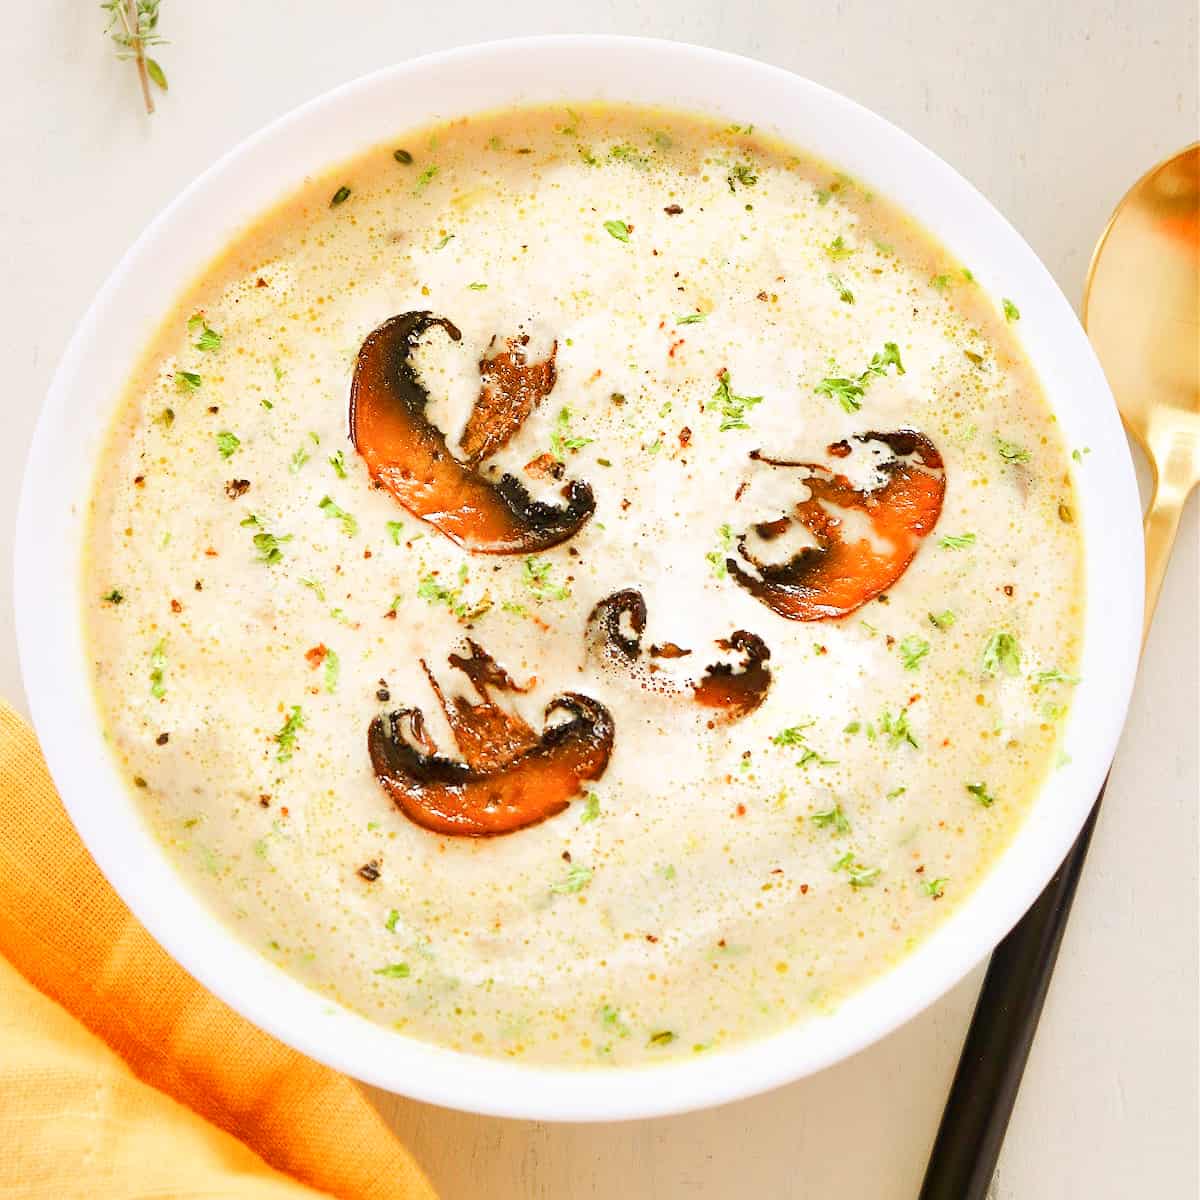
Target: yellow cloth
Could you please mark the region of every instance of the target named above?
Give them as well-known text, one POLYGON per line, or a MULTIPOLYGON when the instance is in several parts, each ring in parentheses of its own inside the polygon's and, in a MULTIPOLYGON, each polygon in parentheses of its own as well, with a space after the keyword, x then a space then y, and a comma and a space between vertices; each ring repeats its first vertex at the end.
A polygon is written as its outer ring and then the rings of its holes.
POLYGON ((182 1197, 294 1198, 326 1195, 352 1200, 436 1200, 421 1170, 352 1081, 290 1050, 237 1015, 178 967, 129 913, 88 856, 55 793, 32 731, 0 700, 0 1196, 101 1199, 182 1197))

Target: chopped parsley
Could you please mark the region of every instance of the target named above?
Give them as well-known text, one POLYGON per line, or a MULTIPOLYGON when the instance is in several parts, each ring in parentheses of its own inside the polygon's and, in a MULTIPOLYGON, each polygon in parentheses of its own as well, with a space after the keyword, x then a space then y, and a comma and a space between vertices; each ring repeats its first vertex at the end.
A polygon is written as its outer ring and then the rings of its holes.
POLYGON ((763 396, 743 396, 735 394, 731 389, 729 372, 723 369, 720 373, 718 385, 713 396, 713 402, 718 405, 721 416, 719 431, 723 432, 738 429, 748 429, 749 425, 745 418, 746 410, 762 402, 763 396))
POLYGON ((327 460, 330 464, 338 477, 343 479, 347 478, 347 472, 345 467, 344 452, 339 449, 327 460))
POLYGON ((1080 677, 1064 673, 1059 668, 1055 667, 1050 669, 1036 672, 1031 676, 1035 689, 1045 685, 1061 683, 1071 685, 1080 683, 1080 677))
POLYGON ((335 692, 340 674, 340 658, 334 650, 328 649, 323 662, 324 683, 326 692, 331 693, 335 692))
POLYGON ((990 807, 995 801, 996 797, 989 792, 986 784, 982 782, 965 784, 966 790, 977 799, 980 804, 984 807, 990 807))
POLYGON ((564 878, 550 885, 549 890, 552 894, 574 894, 580 892, 592 880, 593 872, 591 868, 577 864, 571 866, 564 878))
POLYGON ((1012 323, 1019 320, 1021 315, 1017 306, 1014 302, 1007 298, 1003 298, 1002 305, 1004 315, 1007 322, 1012 323))
POLYGON ((185 393, 199 389, 202 384, 202 378, 200 374, 191 371, 179 370, 175 374, 175 387, 178 392, 185 393))
POLYGON ((846 413, 854 413, 860 409, 865 391, 872 378, 886 376, 889 367, 894 366, 901 375, 906 373, 896 342, 886 342, 883 351, 875 353, 865 369, 856 378, 838 377, 827 377, 815 386, 815 393, 836 399, 846 413))
POLYGON ((570 592, 569 587, 556 585, 551 582, 549 576, 552 566, 551 562, 531 556, 524 559, 523 567, 523 581, 530 592, 538 601, 553 600, 563 600, 569 598, 570 592))
POLYGON ((222 335, 209 327, 203 315, 197 312, 187 321, 188 334, 195 338, 194 347, 198 350, 206 352, 216 351, 220 348, 223 340, 222 335))
POLYGON ((399 521, 387 521, 386 526, 387 530, 393 544, 397 546, 401 546, 401 535, 403 528, 403 523, 399 521))
POLYGON ((239 523, 244 527, 253 527, 260 530, 253 535, 253 544, 259 552, 259 561, 267 565, 276 565, 283 557, 282 545, 292 540, 293 535, 278 536, 262 529, 261 523, 256 515, 252 514, 239 523))
POLYGON ((956 622, 956 614, 951 610, 947 609, 939 613, 929 612, 927 617, 933 625, 940 630, 945 631, 951 629, 956 622))
POLYGON ((435 251, 441 251, 456 235, 449 233, 443 235, 434 248, 435 251))
POLYGON ((468 286, 470 290, 480 291, 487 290, 488 284, 484 282, 471 282, 468 286))
POLYGON ((240 439, 231 431, 221 431, 216 436, 217 447, 222 458, 227 459, 231 458, 241 445, 240 439))
MULTIPOLYGON (((916 740, 909 725, 907 708, 900 708, 894 717, 887 708, 882 711, 878 722, 880 732, 888 737, 891 748, 897 748, 901 743, 906 743, 915 749, 919 749, 919 744, 916 740)), ((870 726, 867 733, 871 733, 870 726)))
POLYGON ((893 800, 906 793, 907 789, 906 786, 899 786, 887 792, 885 798, 889 800, 893 800))
POLYGON ((604 222, 604 227, 609 234, 615 239, 622 242, 628 242, 632 227, 622 220, 615 220, 609 220, 604 222))
POLYGON ((675 321, 677 325, 689 325, 698 323, 704 320, 708 314, 700 312, 695 312, 681 316, 676 316, 675 321))
POLYGON ((995 439, 997 453, 1006 463, 1015 464, 1023 464, 1030 462, 1030 454, 1028 450, 1016 443, 1005 440, 997 435, 995 439))
POLYGON ((580 823, 589 823, 599 818, 600 814, 600 805, 599 798, 593 791, 586 794, 585 801, 580 818, 580 823))
POLYGON ((824 248, 827 254, 834 262, 848 257, 854 253, 854 249, 846 244, 842 235, 838 235, 824 248))
POLYGON ((352 537, 357 535, 359 528, 356 518, 336 504, 330 496, 324 496, 318 505, 326 516, 340 521, 345 534, 352 537))
POLYGON ((329 205, 331 208, 336 207, 344 203, 351 196, 351 189, 345 185, 341 185, 331 197, 329 205))
POLYGON ((374 974, 390 978, 408 978, 410 975, 410 968, 408 964, 403 962, 397 962, 375 970, 374 974))
POLYGON ((900 642, 898 647, 904 669, 910 671, 916 671, 922 659, 930 653, 930 643, 914 635, 909 635, 900 642))
POLYGON ((738 163, 727 175, 727 183, 731 193, 735 193, 738 185, 746 188, 754 186, 758 181, 758 177, 754 168, 749 163, 738 163))
POLYGON ((803 745, 806 737, 804 730, 812 726, 816 722, 808 721, 784 729, 772 737, 771 741, 773 745, 784 747, 791 747, 803 745))
POLYGON ((843 834, 849 832, 851 827, 839 802, 830 808, 812 814, 812 822, 819 828, 832 828, 836 833, 843 834))
POLYGON ((721 525, 718 530, 718 535, 720 540, 718 548, 705 554, 705 559, 710 565, 714 576, 719 579, 727 576, 726 557, 733 544, 733 533, 730 525, 726 523, 721 525))
POLYGON ((395 933, 397 924, 400 917, 400 912, 396 909, 390 909, 384 924, 386 931, 390 933, 395 933))
POLYGON ((1077 463, 1081 464, 1083 460, 1084 456, 1091 453, 1091 447, 1083 447, 1072 450, 1071 455, 1072 459, 1077 463))
POLYGON ((557 414, 555 431, 551 434, 551 447, 554 457, 560 462, 564 461, 566 451, 576 452, 594 441, 592 438, 573 435, 570 432, 571 410, 565 406, 557 414))
POLYGON ((290 760, 294 750, 298 732, 306 726, 302 710, 299 705, 293 705, 280 730, 275 734, 273 739, 277 745, 276 760, 282 763, 290 760))
POLYGON ((1010 633, 1003 631, 995 631, 989 636, 984 648, 981 661, 982 674, 994 676, 1001 670, 1009 676, 1019 675, 1021 670, 1021 662, 1019 646, 1016 638, 1010 633))
POLYGON ((641 169, 646 169, 650 164, 650 159, 631 144, 623 143, 612 146, 607 154, 609 158, 629 164, 641 169))
POLYGON ((662 1047, 670 1044, 676 1040, 677 1036, 674 1032, 667 1030, 663 1030, 652 1033, 649 1038, 648 1043, 651 1046, 662 1047))
POLYGON ((919 881, 921 888, 925 895, 933 899, 940 899, 944 892, 944 886, 948 881, 948 877, 937 877, 937 878, 919 881))
POLYGON ((932 277, 930 281, 932 286, 938 290, 945 290, 949 285, 952 277, 948 274, 939 274, 932 277))
POLYGON ((118 605, 122 603, 125 598, 122 592, 114 588, 108 593, 102 596, 102 601, 114 605, 118 605))
POLYGON ((971 532, 960 535, 945 535, 940 540, 940 545, 943 549, 958 550, 970 547, 974 545, 976 541, 976 535, 971 532))
POLYGON ((828 273, 827 279, 837 292, 840 301, 851 305, 855 305, 855 298, 853 293, 846 285, 839 275, 832 273, 828 273))
POLYGON ((293 453, 289 463, 289 469, 291 473, 295 474, 309 461, 310 455, 306 448, 303 444, 293 453))
POLYGON ((853 851, 848 851, 832 865, 831 870, 835 872, 847 870, 849 884, 855 888, 860 888, 873 885, 881 873, 881 869, 877 867, 868 867, 859 862, 853 851))
POLYGON ((610 1004, 604 1004, 598 1011, 597 1015, 602 1024, 612 1029, 621 1037, 627 1037, 630 1031, 627 1025, 621 1020, 620 1011, 610 1004))
POLYGON ((323 588, 317 580, 309 578, 301 578, 299 582, 304 586, 313 591, 322 603, 327 599, 323 588))
MULTIPOLYGON (((431 604, 445 604, 456 617, 463 621, 472 620, 485 614, 492 606, 492 601, 486 593, 479 601, 472 605, 464 600, 462 592, 463 586, 467 582, 468 570, 467 564, 463 562, 458 571, 458 587, 448 587, 441 583, 434 574, 427 575, 420 580, 417 591, 417 596, 431 604)), ((399 597, 393 603, 392 611, 395 611, 399 597)))
POLYGON ((160 639, 152 649, 150 657, 150 693, 154 699, 162 699, 166 693, 164 678, 166 664, 165 639, 160 639))
POLYGON ((416 182, 415 188, 418 192, 428 186, 438 173, 439 167, 435 164, 431 164, 424 169, 420 174, 416 182))

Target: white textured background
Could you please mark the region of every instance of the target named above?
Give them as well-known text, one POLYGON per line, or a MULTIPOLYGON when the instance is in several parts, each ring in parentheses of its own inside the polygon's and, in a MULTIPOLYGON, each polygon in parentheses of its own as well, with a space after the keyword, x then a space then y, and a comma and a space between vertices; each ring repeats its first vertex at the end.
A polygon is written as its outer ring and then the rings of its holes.
MULTIPOLYGON (((1193 0, 964 0, 956 3, 768 0, 439 1, 420 5, 402 0, 163 0, 161 59, 172 87, 153 120, 142 116, 132 67, 113 62, 92 0, 7 1, 0 26, 0 341, 4 356, 0 418, 0 693, 23 705, 13 643, 10 587, 12 523, 25 448, 56 361, 94 291, 147 221, 204 166, 265 122, 337 83, 398 60, 456 44, 531 33, 598 32, 656 35, 725 48, 787 67, 847 94, 908 129, 972 180, 1022 231, 1074 302, 1079 298, 1090 250, 1114 202, 1146 166, 1198 136, 1197 7, 1193 0)), ((1198 782, 1197 513, 1195 500, 1185 518, 1104 813, 994 1188, 997 1200, 1186 1200, 1200 1193, 1197 1160, 1197 826, 1198 782)), ((555 1126, 462 1116, 378 1094, 448 1200, 575 1200, 582 1197, 909 1200, 914 1197, 978 984, 977 975, 903 1030, 851 1061, 774 1094, 704 1114, 621 1126, 555 1126)))

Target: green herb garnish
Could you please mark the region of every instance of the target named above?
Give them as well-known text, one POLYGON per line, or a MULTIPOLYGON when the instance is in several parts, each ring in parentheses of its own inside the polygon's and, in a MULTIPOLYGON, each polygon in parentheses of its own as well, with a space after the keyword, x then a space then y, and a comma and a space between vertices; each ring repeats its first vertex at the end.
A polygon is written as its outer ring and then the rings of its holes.
POLYGON ((323 662, 324 683, 326 692, 331 693, 335 692, 340 674, 340 658, 334 650, 328 649, 323 662))
POLYGON ((398 521, 387 521, 386 526, 387 530, 393 544, 397 546, 401 546, 401 534, 404 527, 402 522, 398 521))
POLYGON ((811 820, 819 828, 832 828, 835 833, 842 834, 849 832, 851 827, 839 802, 830 808, 813 813, 811 820))
POLYGON ((330 200, 329 205, 331 208, 336 207, 344 203, 351 196, 351 190, 347 185, 342 185, 335 191, 330 200))
POLYGON ((994 676, 1001 670, 1009 676, 1020 675, 1021 661, 1018 642, 1012 634, 1004 631, 995 631, 989 636, 984 648, 981 661, 981 669, 984 675, 994 676))
POLYGON ((1011 323, 1019 320, 1021 315, 1017 305, 1007 298, 1003 298, 1002 303, 1003 312, 1007 322, 1011 323))
POLYGON ((975 797, 983 807, 990 807, 995 801, 996 797, 989 792, 986 784, 982 782, 965 784, 966 790, 975 797))
POLYGON ((181 370, 177 370, 174 377, 176 390, 181 393, 185 393, 199 389, 202 384, 202 378, 200 374, 193 372, 181 370))
POLYGON ((240 447, 240 439, 230 431, 221 431, 216 436, 217 447, 222 458, 229 459, 240 447))
POLYGON ((854 249, 846 244, 843 236, 839 235, 834 238, 832 242, 825 246, 826 254, 835 261, 848 257, 854 253, 854 249))
POLYGON ((622 220, 615 220, 609 220, 604 222, 604 227, 609 234, 615 239, 622 242, 629 242, 629 235, 632 231, 632 227, 622 220))
POLYGON ((931 623, 939 629, 944 631, 950 629, 956 623, 956 616, 954 612, 948 609, 938 613, 929 612, 928 617, 931 623))
POLYGON ((998 454, 1005 462, 1012 464, 1023 464, 1030 462, 1030 454, 1028 450, 1016 443, 1005 440, 997 435, 995 441, 998 454))
POLYGON ((663 1030, 651 1034, 648 1041, 648 1045, 653 1046, 660 1047, 668 1045, 675 1041, 677 1036, 673 1031, 663 1030))
POLYGON ((549 579, 552 564, 545 560, 531 556, 524 559, 523 567, 523 581, 530 592, 538 601, 553 600, 566 600, 570 594, 569 587, 552 584, 549 579))
POLYGON ((299 731, 305 727, 305 720, 300 705, 293 705, 280 730, 275 734, 273 739, 277 745, 276 760, 281 763, 289 761, 295 748, 296 738, 299 731))
POLYGON ((244 527, 253 527, 261 530, 253 535, 253 544, 259 552, 259 561, 267 565, 274 565, 282 559, 283 555, 281 546, 292 540, 293 535, 278 536, 262 529, 261 523, 256 515, 252 514, 239 523, 244 527))
POLYGON ((850 414, 859 410, 867 386, 874 376, 886 376, 889 367, 895 366, 898 374, 906 374, 896 342, 886 342, 883 351, 875 353, 866 367, 856 378, 838 377, 827 377, 817 384, 814 390, 817 395, 825 395, 838 401, 844 411, 850 414))
POLYGON ((105 0, 99 7, 108 14, 105 30, 117 48, 116 55, 119 60, 133 60, 136 64, 146 112, 152 114, 155 108, 149 85, 151 81, 164 92, 169 88, 164 70, 158 62, 144 53, 148 47, 164 44, 164 39, 156 33, 159 16, 160 0, 135 0, 132 4, 127 0, 105 0))
POLYGON ((162 699, 166 693, 164 674, 166 663, 165 639, 160 639, 152 649, 150 657, 150 693, 154 699, 162 699))
POLYGON ((564 878, 549 885, 549 891, 553 894, 574 894, 580 892, 591 880, 593 876, 593 869, 576 864, 571 866, 564 878))
POLYGON ((967 548, 973 546, 976 541, 976 535, 971 532, 960 535, 946 535, 941 538, 939 543, 941 547, 945 549, 958 550, 967 548))
POLYGON ((944 892, 944 886, 948 881, 948 877, 940 877, 932 879, 920 881, 920 885, 923 892, 929 897, 936 900, 941 898, 944 892))
POLYGON ((352 537, 357 535, 359 528, 356 518, 336 504, 330 496, 324 496, 318 506, 327 517, 336 519, 340 521, 345 534, 352 537))
POLYGON ((347 478, 347 473, 345 465, 344 452, 340 449, 327 460, 338 477, 343 479, 347 478))
POLYGON ((122 592, 115 588, 102 597, 102 601, 115 605, 121 604, 125 598, 122 592))
POLYGON ((887 709, 883 710, 879 718, 879 729, 881 733, 887 736, 891 747, 896 748, 902 743, 906 743, 915 749, 919 749, 919 744, 916 740, 909 725, 907 708, 900 708, 894 717, 887 709))
POLYGON ((729 372, 723 369, 720 373, 718 385, 713 396, 713 402, 718 405, 721 416, 719 431, 723 432, 738 429, 748 429, 749 425, 745 418, 746 410, 762 402, 763 396, 743 396, 735 394, 731 389, 729 372))
POLYGON ((720 540, 718 549, 706 553, 705 558, 710 565, 714 576, 719 579, 727 576, 726 557, 733 544, 733 534, 730 524, 722 524, 717 531, 720 540))
POLYGON ((397 962, 375 970, 374 974, 390 978, 408 978, 410 975, 410 968, 408 964, 403 962, 397 962))
POLYGON ((746 163, 740 163, 733 167, 727 177, 727 183, 731 192, 736 192, 737 185, 747 188, 755 185, 758 181, 758 177, 753 167, 746 163))
POLYGON ((589 823, 597 819, 600 815, 600 805, 599 798, 593 791, 586 794, 585 801, 580 818, 580 823, 589 823))
POLYGON ((559 410, 556 420, 556 427, 551 436, 551 448, 553 456, 560 462, 565 461, 565 455, 567 451, 575 452, 594 442, 592 438, 573 435, 570 432, 571 410, 565 406, 559 410))
POLYGON ((930 653, 930 643, 914 635, 909 635, 900 642, 898 648, 904 668, 910 671, 916 671, 922 659, 930 653))
POLYGON ((845 284, 841 277, 833 273, 829 273, 826 278, 836 290, 840 301, 851 305, 855 305, 855 298, 853 293, 845 284))
POLYGON ((396 931, 396 927, 400 917, 400 912, 396 909, 390 909, 384 924, 386 931, 394 934, 396 931))
POLYGON ((220 348, 223 340, 221 335, 208 326, 203 314, 197 313, 188 319, 187 326, 189 334, 197 339, 193 344, 197 350, 208 352, 216 351, 220 348))

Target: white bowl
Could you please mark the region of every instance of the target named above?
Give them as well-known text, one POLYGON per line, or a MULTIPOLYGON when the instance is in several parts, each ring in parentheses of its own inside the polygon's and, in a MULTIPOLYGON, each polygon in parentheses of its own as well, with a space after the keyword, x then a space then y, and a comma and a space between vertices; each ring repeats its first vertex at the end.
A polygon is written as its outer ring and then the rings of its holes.
POLYGON ((106 877, 158 941, 198 980, 256 1024, 311 1056, 370 1083, 423 1100, 482 1113, 539 1119, 608 1120, 674 1113, 743 1097, 804 1076, 863 1049, 939 998, 985 956, 1035 898, 1066 853, 1099 789, 1122 727, 1136 669, 1142 616, 1143 552, 1137 493, 1128 450, 1105 379, 1072 309, 1034 253, 983 197, 935 155, 885 121, 839 95, 779 69, 709 49, 641 39, 574 36, 512 40, 433 55, 370 75, 312 101, 240 145, 193 183, 140 237, 95 299, 56 373, 35 437, 23 485, 16 542, 16 616, 24 680, 38 735, 67 810, 106 877), (1070 444, 1092 447, 1079 479, 1088 597, 1083 664, 1065 739, 1072 761, 1051 776, 1011 846, 968 900, 918 950, 829 1015, 762 1040, 677 1064, 638 1069, 555 1070, 469 1056, 413 1040, 337 1008, 234 938, 183 884, 145 828, 101 736, 80 623, 80 551, 95 460, 124 383, 152 331, 182 289, 247 221, 313 173, 417 125, 512 103, 606 99, 667 105, 758 125, 831 162, 900 204, 973 270, 982 287, 1019 303, 1021 336, 1070 444))

